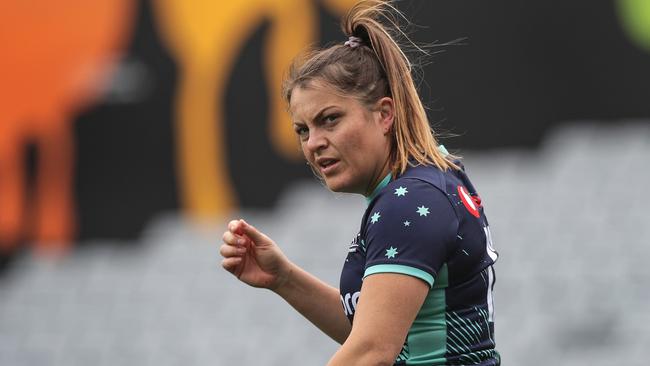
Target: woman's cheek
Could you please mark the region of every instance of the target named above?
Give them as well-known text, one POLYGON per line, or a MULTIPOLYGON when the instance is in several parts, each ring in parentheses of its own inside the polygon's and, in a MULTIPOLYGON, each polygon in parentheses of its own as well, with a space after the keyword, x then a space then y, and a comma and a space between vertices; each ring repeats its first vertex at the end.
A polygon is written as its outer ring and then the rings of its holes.
POLYGON ((313 159, 311 156, 311 155, 306 147, 306 143, 301 141, 300 146, 301 146, 301 150, 304 157, 309 163, 313 163, 313 159))

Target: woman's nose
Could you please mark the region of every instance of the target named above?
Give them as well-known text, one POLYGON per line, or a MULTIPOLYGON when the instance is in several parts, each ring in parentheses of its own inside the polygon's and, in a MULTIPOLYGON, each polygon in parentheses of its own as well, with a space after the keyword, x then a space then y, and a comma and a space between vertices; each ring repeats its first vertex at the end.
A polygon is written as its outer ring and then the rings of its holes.
POLYGON ((315 152, 321 150, 326 147, 327 147, 328 143, 328 139, 322 131, 310 131, 309 137, 307 141, 307 147, 310 151, 315 152))

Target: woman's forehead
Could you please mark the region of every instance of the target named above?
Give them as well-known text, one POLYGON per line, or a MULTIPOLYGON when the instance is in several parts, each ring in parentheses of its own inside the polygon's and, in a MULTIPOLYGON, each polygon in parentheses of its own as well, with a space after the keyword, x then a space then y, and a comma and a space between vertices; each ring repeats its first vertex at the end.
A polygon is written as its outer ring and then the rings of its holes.
POLYGON ((310 86, 303 87, 296 87, 292 92, 290 104, 290 113, 295 117, 301 119, 311 119, 323 109, 332 106, 343 105, 350 101, 335 93, 331 88, 324 86, 310 86))

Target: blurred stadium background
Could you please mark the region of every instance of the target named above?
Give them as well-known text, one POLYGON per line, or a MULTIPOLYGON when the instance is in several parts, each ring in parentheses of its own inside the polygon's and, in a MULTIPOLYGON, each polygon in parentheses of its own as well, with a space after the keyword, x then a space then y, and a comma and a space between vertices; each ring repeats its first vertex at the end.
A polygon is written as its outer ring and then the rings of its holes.
MULTIPOLYGON (((298 51, 310 43, 344 42, 336 21, 354 0, 249 0, 240 2, 165 0, 7 0, 0 2, 0 310, 0 365, 324 365, 337 346, 269 292, 246 288, 221 269, 218 248, 227 218, 242 216, 270 234, 296 262, 334 285, 365 206, 362 197, 330 193, 316 182, 300 158, 279 94, 282 71, 298 51)), ((413 35, 415 41, 444 43, 463 38, 459 45, 433 47, 434 55, 422 69, 421 91, 437 130, 457 136, 442 140, 450 150, 459 152, 485 203, 499 257, 495 295, 497 344, 505 365, 646 365, 650 333, 650 194, 650 4, 646 0, 496 1, 398 1, 398 5, 416 24, 413 35)))

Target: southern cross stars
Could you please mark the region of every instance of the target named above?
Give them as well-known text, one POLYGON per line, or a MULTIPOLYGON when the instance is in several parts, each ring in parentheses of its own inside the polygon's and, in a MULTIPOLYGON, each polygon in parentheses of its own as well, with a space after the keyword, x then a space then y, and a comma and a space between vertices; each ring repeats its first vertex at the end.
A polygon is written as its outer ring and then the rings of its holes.
POLYGON ((371 217, 371 223, 375 223, 378 222, 381 216, 379 212, 375 212, 371 217))
POLYGON ((416 212, 421 216, 426 216, 430 213, 428 208, 424 206, 419 206, 416 212))
POLYGON ((404 221, 404 223, 403 223, 405 227, 411 226, 409 225, 412 224, 408 221, 404 221))
POLYGON ((399 188, 395 189, 395 190, 394 194, 399 197, 404 196, 405 196, 406 193, 408 193, 407 189, 404 187, 400 186, 399 188))
POLYGON ((388 258, 395 258, 395 257, 398 253, 397 248, 395 248, 391 246, 390 248, 386 250, 386 252, 385 256, 388 258))

